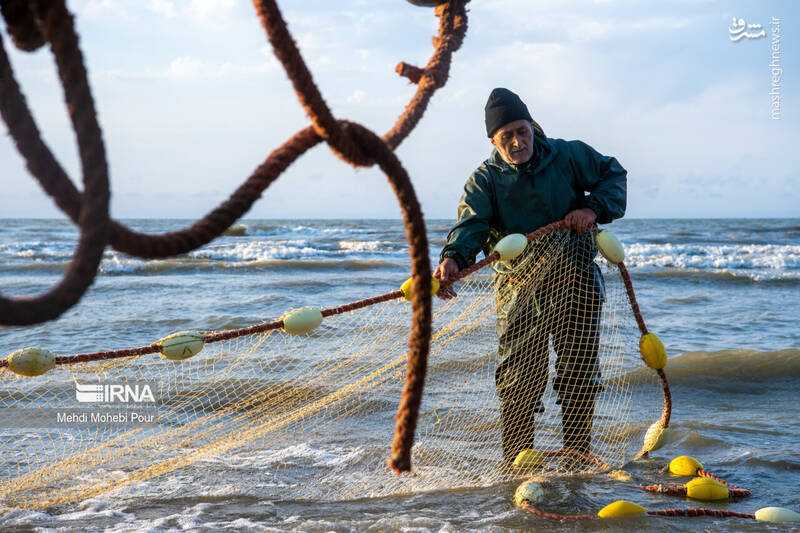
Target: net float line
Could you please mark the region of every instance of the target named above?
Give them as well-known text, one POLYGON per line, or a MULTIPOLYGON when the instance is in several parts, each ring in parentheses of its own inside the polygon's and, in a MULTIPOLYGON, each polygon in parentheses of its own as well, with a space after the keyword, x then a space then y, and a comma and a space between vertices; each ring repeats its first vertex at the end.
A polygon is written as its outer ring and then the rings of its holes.
MULTIPOLYGON (((620 261, 617 265, 626 289, 631 308, 642 336, 643 341, 648 336, 652 336, 646 325, 639 306, 634 290, 630 275, 623 261, 620 261)), ((662 365, 662 368, 655 368, 661 382, 664 399, 664 404, 661 418, 659 422, 661 434, 665 435, 668 430, 672 411, 672 398, 668 380, 662 365)), ((665 437, 657 440, 663 441, 654 447, 648 448, 647 443, 637 455, 637 458, 643 458, 648 456, 649 452, 661 446, 665 437)), ((664 354, 664 365, 666 362, 666 354, 664 354)))
MULTIPOLYGON (((162 346, 158 341, 142 347, 84 353, 69 355, 57 355, 55 361, 55 365, 65 365, 125 358, 150 354, 159 352, 162 346)), ((283 328, 285 323, 282 319, 272 321, 234 329, 210 333, 203 335, 203 342, 208 344, 283 328)), ((319 310, 323 318, 353 311, 384 302, 404 297, 403 289, 394 291, 330 308, 319 310)), ((469 276, 500 259, 499 252, 493 252, 487 257, 460 271, 455 275, 453 280, 441 283, 440 288, 449 286, 469 276)), ((564 221, 557 221, 525 235, 528 242, 533 242, 545 235, 565 227, 564 221)), ((545 453, 556 455, 570 453, 580 453, 567 450, 551 451, 545 453)), ((0 368, 8 366, 8 358, 2 358, 0 362, 0 368)))
MULTIPOLYGON (((635 485, 636 487, 648 492, 668 495, 680 497, 690 497, 686 486, 667 486, 659 484, 652 485, 635 485)), ((742 499, 750 496, 751 492, 747 489, 736 487, 725 482, 725 481, 715 477, 706 479, 713 479, 726 486, 728 489, 729 498, 734 499, 742 499)))
MULTIPOLYGON (((652 510, 637 514, 644 514, 652 516, 673 517, 704 517, 756 519, 755 514, 726 510, 702 508, 670 508, 672 509, 652 510)), ((521 504, 522 509, 536 516, 553 520, 582 520, 597 519, 604 518, 597 515, 590 515, 586 514, 576 515, 569 515, 545 512, 526 503, 521 504)))
MULTIPOLYGON (((201 350, 204 344, 228 340, 278 329, 297 334, 306 333, 320 324, 324 318, 351 311, 403 297, 412 301, 427 296, 430 300, 430 294, 436 293, 423 285, 422 291, 417 292, 411 278, 403 288, 388 293, 330 308, 316 311, 318 321, 312 320, 310 327, 303 326, 299 331, 293 326, 287 328, 287 321, 282 317, 274 321, 232 330, 202 334, 195 332, 182 332, 192 334, 180 339, 175 339, 176 334, 149 345, 137 348, 86 353, 73 356, 59 356, 54 358, 53 366, 58 365, 125 358, 159 352, 169 359, 184 359, 188 349, 188 356, 192 356, 201 350), (183 353, 176 353, 174 344, 179 342, 183 353)), ((565 221, 558 221, 526 235, 516 234, 509 235, 496 245, 496 250, 487 257, 471 266, 459 272, 456 279, 442 284, 445 287, 476 272, 498 260, 509 260, 518 255, 531 243, 544 236, 565 228, 565 221), (513 257, 507 255, 512 252, 502 250, 502 243, 507 240, 513 241, 516 250, 513 257)), ((421 387, 422 381, 419 377, 425 370, 428 361, 414 360, 413 343, 408 343, 411 348, 407 362, 409 366, 406 376, 417 376, 411 380, 417 390, 416 396, 421 398, 421 387)), ((593 464, 600 470, 610 470, 609 466, 593 456, 587 454, 579 460, 593 464)), ((410 458, 392 454, 392 465, 400 464, 404 468, 410 458)), ((550 450, 543 456, 573 455, 570 450, 550 450)), ((405 427, 410 428, 407 421, 414 414, 406 408, 405 415, 400 415, 398 419, 405 418, 405 427)), ((413 441, 406 437, 401 445, 402 449, 409 449, 413 441)), ((417 323, 421 332, 430 336, 430 328, 425 329, 425 323, 417 323)), ((0 360, 0 367, 8 366, 12 354, 9 358, 0 360)), ((408 435, 410 430, 404 429, 401 434, 408 435)), ((431 285, 432 279, 428 277, 427 285, 431 285)), ((375 144, 380 146, 380 142, 376 140, 375 144)), ((361 131, 357 125, 355 131, 361 131)), ((667 395, 669 388, 664 388, 667 395)), ((392 468, 397 471, 403 468, 392 468)))
MULTIPOLYGON (((159 353, 163 346, 157 342, 144 346, 133 348, 56 356, 55 365, 64 365, 117 359, 159 353)), ((213 343, 284 328, 284 320, 278 320, 235 329, 211 333, 203 335, 203 343, 213 343)), ((337 306, 320 310, 322 317, 328 317, 353 311, 384 302, 404 297, 404 291, 396 290, 387 293, 337 306)), ((453 281, 441 282, 440 287, 447 287, 500 259, 499 253, 495 252, 480 261, 460 271, 453 281)), ((551 232, 564 227, 564 221, 558 221, 526 235, 527 241, 532 242, 551 232)), ((0 362, 0 368, 8 366, 8 358, 2 358, 0 362)))

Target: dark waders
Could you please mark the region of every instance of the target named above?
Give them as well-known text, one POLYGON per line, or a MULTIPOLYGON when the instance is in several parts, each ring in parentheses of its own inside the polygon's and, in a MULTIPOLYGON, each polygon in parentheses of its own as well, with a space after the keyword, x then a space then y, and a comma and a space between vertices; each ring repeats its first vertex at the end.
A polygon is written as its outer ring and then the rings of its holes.
POLYGON ((513 275, 497 274, 495 282, 499 341, 498 355, 500 361, 495 374, 497 390, 501 403, 503 458, 505 463, 512 463, 520 451, 534 446, 535 414, 544 412, 543 396, 548 382, 550 335, 556 356, 556 375, 553 384, 562 413, 563 447, 575 451, 589 453, 595 397, 601 389, 598 357, 600 317, 604 298, 603 280, 598 267, 592 260, 595 251, 586 248, 588 239, 572 236, 569 247, 576 243, 585 253, 575 252, 585 260, 564 260, 550 272, 516 280, 513 275))

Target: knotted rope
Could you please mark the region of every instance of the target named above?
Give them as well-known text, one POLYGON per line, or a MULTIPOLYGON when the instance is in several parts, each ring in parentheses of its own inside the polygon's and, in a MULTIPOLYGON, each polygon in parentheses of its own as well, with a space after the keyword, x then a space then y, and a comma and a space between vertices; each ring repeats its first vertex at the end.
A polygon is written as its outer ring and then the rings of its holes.
MULTIPOLYGON (((30 52, 49 42, 57 66, 81 156, 84 190, 79 192, 43 140, 15 78, 0 35, 0 112, 28 169, 64 213, 80 226, 81 236, 70 266, 59 284, 42 296, 12 299, 0 296, 0 325, 29 325, 53 319, 78 302, 95 277, 106 244, 121 252, 141 258, 164 258, 190 252, 219 236, 250 208, 268 186, 301 155, 323 139, 337 155, 354 166, 379 165, 389 180, 401 206, 412 265, 414 296, 412 300, 413 316, 409 342, 408 372, 398 414, 390 466, 397 472, 410 470, 410 453, 424 381, 431 331, 430 267, 425 227, 419 203, 408 175, 393 151, 419 122, 434 92, 447 81, 452 53, 460 47, 467 27, 466 0, 451 0, 434 8, 441 25, 434 41, 434 53, 424 69, 414 69, 418 89, 390 131, 381 138, 361 125, 333 118, 294 43, 274 0, 254 0, 256 9, 275 52, 295 87, 296 93, 312 121, 312 126, 300 131, 270 155, 226 201, 187 228, 158 235, 138 233, 108 217, 108 167, 100 129, 73 20, 63 0, 48 2, 27 2, 20 0, 0 0, 0 9, 16 46, 30 52)), ((402 74, 408 71, 400 64, 397 70, 402 74)))

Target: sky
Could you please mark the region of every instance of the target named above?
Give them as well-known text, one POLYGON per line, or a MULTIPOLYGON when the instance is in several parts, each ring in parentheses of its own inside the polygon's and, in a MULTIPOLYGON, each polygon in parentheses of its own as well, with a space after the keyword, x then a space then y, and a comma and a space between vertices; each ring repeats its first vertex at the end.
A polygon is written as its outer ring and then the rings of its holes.
MULTIPOLYGON (((549 137, 583 140, 602 153, 615 156, 628 172, 628 218, 800 217, 800 87, 799 2, 783 1, 471 0, 465 44, 454 54, 449 83, 435 94, 422 121, 396 152, 412 179, 426 217, 452 219, 466 178, 492 152, 484 127, 484 104, 493 87, 505 86, 520 95, 549 137), (755 26, 735 42, 740 20, 766 30, 763 38, 755 26), (772 117, 772 92, 779 92, 780 118, 772 117), (778 47, 776 68, 773 64, 773 41, 778 47)), ((199 218, 227 197, 272 151, 309 122, 267 40, 251 2, 240 0, 76 0, 67 3, 75 18, 104 137, 111 172, 112 214, 115 218, 199 218)), ((429 60, 438 23, 433 11, 401 0, 283 0, 278 3, 324 97, 337 117, 356 121, 382 134, 390 128, 416 89, 393 71, 399 60, 422 66, 429 60)), ((378 168, 353 170, 321 144, 304 155, 268 189, 245 218, 398 218, 401 212, 386 179, 378 168)), ((0 35, 45 140, 79 188, 81 179, 77 150, 49 49, 23 53, 12 46, 3 22, 0 35)), ((0 145, 0 218, 64 217, 26 170, 4 126, 0 145)))

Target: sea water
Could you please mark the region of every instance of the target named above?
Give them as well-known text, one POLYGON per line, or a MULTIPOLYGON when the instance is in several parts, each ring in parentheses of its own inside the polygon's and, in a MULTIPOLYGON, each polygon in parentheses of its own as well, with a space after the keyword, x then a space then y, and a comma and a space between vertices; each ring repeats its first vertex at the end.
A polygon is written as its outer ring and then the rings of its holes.
MULTIPOLYGON (((649 509, 707 507, 753 513, 758 508, 774 505, 800 510, 800 407, 800 326, 800 219, 682 220, 620 220, 609 226, 625 245, 627 263, 648 328, 663 339, 670 357, 666 370, 673 394, 672 436, 668 445, 654 453, 652 464, 665 463, 677 455, 690 455, 701 461, 706 469, 732 483, 750 489, 754 495, 741 501, 709 504, 646 493, 601 476, 556 479, 548 483, 542 509, 559 513, 593 513, 616 499, 629 499, 649 509)), ((307 305, 332 306, 394 290, 409 276, 409 260, 402 222, 394 220, 241 220, 223 236, 193 253, 161 261, 144 261, 107 250, 98 277, 81 302, 54 321, 33 327, 0 329, 0 357, 24 346, 39 346, 64 354, 146 345, 176 330, 237 328, 276 318, 288 309, 307 305)), ((642 517, 574 523, 551 522, 516 509, 511 499, 517 483, 356 501, 305 501, 262 496, 248 482, 248 469, 266 469, 288 457, 308 466, 388 456, 388 446, 332 446, 298 442, 285 448, 243 457, 231 452, 215 459, 215 466, 228 472, 225 485, 192 488, 206 496, 181 497, 182 479, 179 472, 153 479, 145 498, 98 497, 65 507, 43 511, 14 510, 0 516, 0 530, 48 530, 176 531, 187 530, 301 531, 560 531, 565 530, 682 531, 689 527, 709 531, 763 531, 765 525, 742 519, 642 517)), ((1 220, 0 225, 0 284, 3 296, 28 296, 41 293, 57 283, 71 259, 79 235, 72 224, 59 220, 1 220)), ((187 220, 133 220, 125 222, 141 232, 160 233, 185 227, 187 220)), ((433 265, 452 221, 430 220, 426 222, 433 265)))

